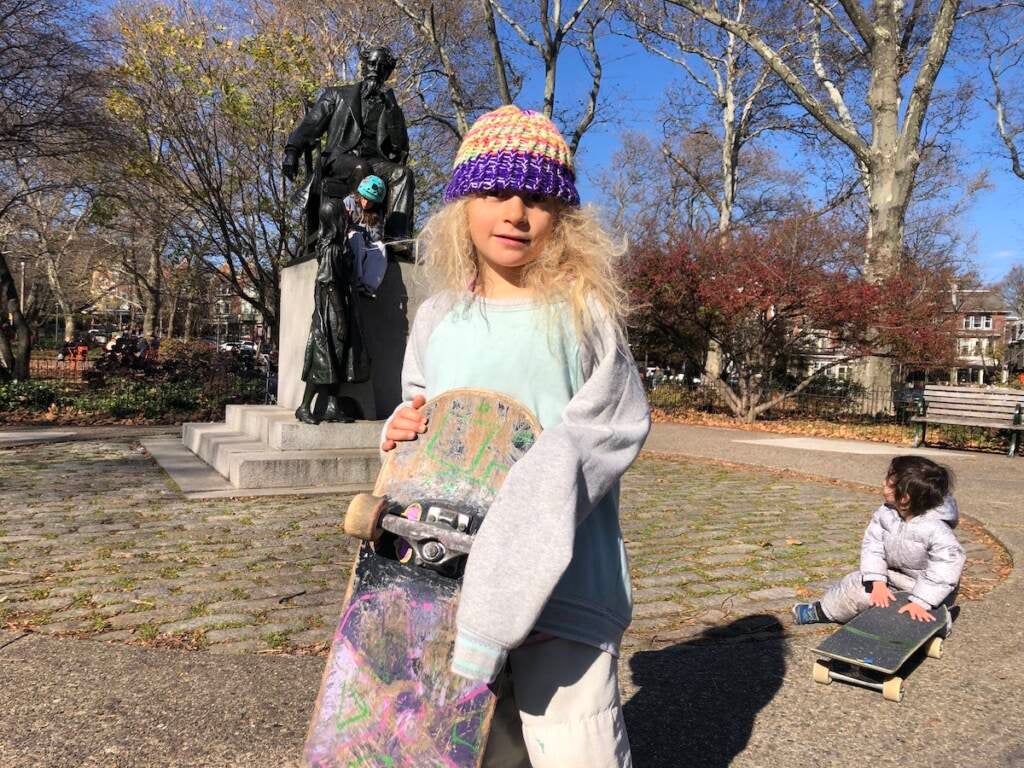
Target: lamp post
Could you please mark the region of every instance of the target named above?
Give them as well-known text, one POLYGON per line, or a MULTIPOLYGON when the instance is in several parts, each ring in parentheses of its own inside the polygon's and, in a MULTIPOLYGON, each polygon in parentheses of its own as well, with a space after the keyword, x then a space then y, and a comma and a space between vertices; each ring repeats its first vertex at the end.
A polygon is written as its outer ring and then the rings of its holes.
POLYGON ((19 304, 19 311, 24 312, 25 290, 25 285, 26 265, 28 258, 26 255, 21 255, 17 257, 19 258, 21 270, 20 279, 19 304))

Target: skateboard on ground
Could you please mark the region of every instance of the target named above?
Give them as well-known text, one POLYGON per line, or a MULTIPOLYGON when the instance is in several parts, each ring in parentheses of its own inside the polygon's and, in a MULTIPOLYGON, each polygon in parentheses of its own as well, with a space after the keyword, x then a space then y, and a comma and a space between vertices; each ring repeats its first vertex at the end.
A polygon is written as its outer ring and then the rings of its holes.
POLYGON ((946 606, 942 606, 928 611, 935 616, 935 621, 921 622, 897 611, 908 602, 909 592, 895 592, 896 599, 886 608, 873 606, 843 625, 814 650, 820 658, 813 665, 813 680, 826 685, 836 680, 880 691, 885 699, 898 702, 902 700, 905 690, 905 674, 899 673, 909 659, 924 646, 927 657, 941 658, 943 640, 947 633, 949 619, 946 606))
POLYGON ((464 563, 476 531, 512 465, 531 447, 541 430, 534 416, 521 404, 495 392, 459 388, 426 402, 427 432, 413 441, 402 442, 388 453, 371 494, 358 494, 350 503, 344 521, 345 532, 362 540, 353 568, 304 747, 304 764, 313 768, 401 766, 464 768, 480 766, 496 698, 487 684, 455 676, 449 669, 455 633, 454 620, 464 563))

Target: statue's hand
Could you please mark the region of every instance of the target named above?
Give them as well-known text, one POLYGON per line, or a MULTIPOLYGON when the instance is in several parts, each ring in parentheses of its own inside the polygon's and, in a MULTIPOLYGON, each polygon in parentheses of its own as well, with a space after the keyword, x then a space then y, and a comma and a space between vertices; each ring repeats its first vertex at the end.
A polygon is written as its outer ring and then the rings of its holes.
POLYGON ((298 169, 298 157, 297 153, 291 150, 286 150, 282 164, 282 173, 289 181, 293 181, 297 175, 298 169))

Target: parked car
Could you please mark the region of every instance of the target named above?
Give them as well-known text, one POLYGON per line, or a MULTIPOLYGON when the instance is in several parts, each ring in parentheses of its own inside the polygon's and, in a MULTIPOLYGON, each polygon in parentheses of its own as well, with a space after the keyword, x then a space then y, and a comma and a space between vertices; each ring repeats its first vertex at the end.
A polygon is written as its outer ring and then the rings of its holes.
POLYGON ((227 341, 220 344, 219 351, 228 352, 239 352, 249 354, 254 354, 256 350, 256 344, 249 340, 242 340, 240 341, 227 341))

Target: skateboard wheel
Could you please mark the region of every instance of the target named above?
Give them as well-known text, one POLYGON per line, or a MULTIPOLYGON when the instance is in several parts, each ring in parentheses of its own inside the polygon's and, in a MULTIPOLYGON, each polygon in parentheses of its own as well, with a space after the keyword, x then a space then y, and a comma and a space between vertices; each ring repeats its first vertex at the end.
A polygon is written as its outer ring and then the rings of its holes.
POLYGON ((895 676, 886 680, 883 684, 882 692, 883 698, 889 701, 900 702, 904 698, 905 688, 903 677, 895 676))
POLYGON ((812 675, 815 682, 821 684, 828 685, 832 683, 832 679, 830 674, 830 670, 827 664, 821 661, 815 661, 813 667, 813 671, 812 675))
POLYGON ((362 540, 373 541, 378 537, 380 531, 379 526, 380 519, 386 508, 387 500, 367 493, 359 493, 351 500, 344 518, 343 527, 346 534, 362 540))
POLYGON ((927 656, 931 658, 940 659, 942 656, 943 638, 939 637, 934 637, 927 646, 927 656))

